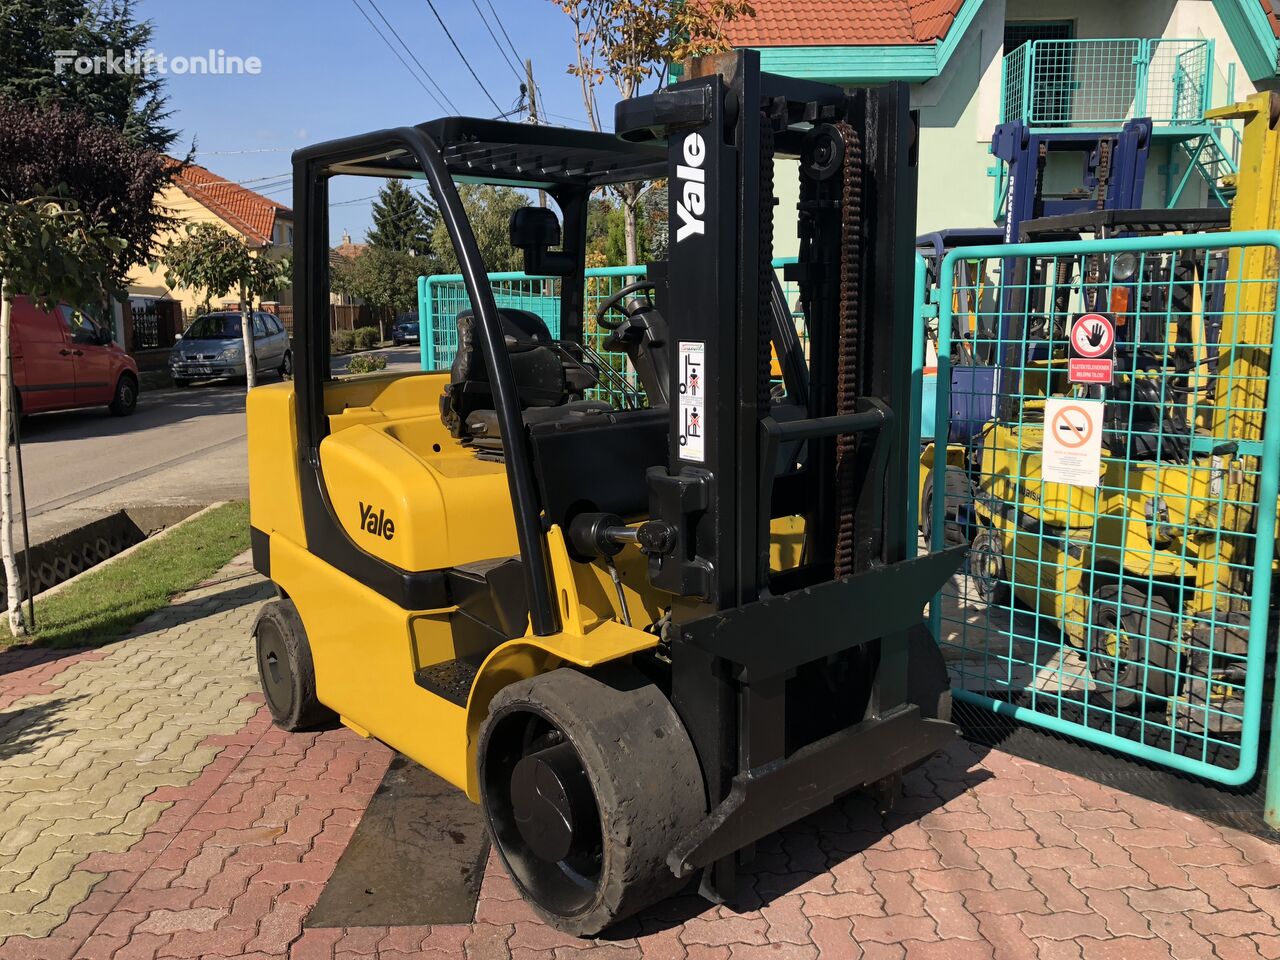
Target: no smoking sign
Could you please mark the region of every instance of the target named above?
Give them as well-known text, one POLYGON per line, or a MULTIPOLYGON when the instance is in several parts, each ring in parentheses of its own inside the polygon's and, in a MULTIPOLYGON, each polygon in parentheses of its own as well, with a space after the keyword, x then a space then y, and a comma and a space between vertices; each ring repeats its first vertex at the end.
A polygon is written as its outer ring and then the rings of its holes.
POLYGON ((1086 313, 1075 320, 1070 331, 1070 355, 1068 363, 1068 378, 1071 383, 1101 384, 1111 385, 1114 375, 1114 362, 1112 358, 1116 338, 1114 324, 1107 316, 1097 313, 1086 313))
POLYGON ((1070 398, 1048 398, 1045 402, 1045 415, 1042 454, 1042 476, 1045 481, 1088 487, 1098 487, 1101 469, 1102 414, 1104 403, 1098 400, 1082 400, 1070 398))

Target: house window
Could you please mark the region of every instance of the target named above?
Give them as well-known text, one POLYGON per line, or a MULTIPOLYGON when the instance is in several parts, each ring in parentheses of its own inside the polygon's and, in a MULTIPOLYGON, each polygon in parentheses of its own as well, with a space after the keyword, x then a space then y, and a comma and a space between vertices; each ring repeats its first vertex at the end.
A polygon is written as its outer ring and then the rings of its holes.
POLYGON ((294 242, 294 229, 292 225, 285 225, 285 241, 286 245, 292 247, 294 242))
POLYGON ((1006 23, 1004 31, 1004 52, 1006 56, 1028 41, 1041 40, 1073 40, 1074 30, 1074 23, 1070 21, 1011 21, 1006 23))
POLYGON ((1011 21, 1006 23, 1004 33, 1004 49, 1006 58, 1030 41, 1040 41, 1044 44, 1035 47, 1035 62, 1032 71, 1029 107, 1037 125, 1054 126, 1069 124, 1072 116, 1076 66, 1076 51, 1074 43, 1054 41, 1072 41, 1074 33, 1074 23, 1070 21, 1011 21))

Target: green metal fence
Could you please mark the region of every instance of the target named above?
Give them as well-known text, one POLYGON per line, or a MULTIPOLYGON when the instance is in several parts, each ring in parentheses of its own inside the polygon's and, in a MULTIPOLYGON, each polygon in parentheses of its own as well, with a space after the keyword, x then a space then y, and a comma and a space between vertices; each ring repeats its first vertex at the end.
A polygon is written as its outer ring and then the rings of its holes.
MULTIPOLYGON (((589 393, 591 398, 604 400, 618 407, 642 404, 642 390, 635 372, 625 354, 604 349, 610 332, 598 326, 595 320, 596 311, 607 299, 624 286, 646 276, 647 268, 643 265, 590 268, 586 271, 584 346, 597 358, 604 374, 599 385, 589 393)), ((472 307, 460 273, 418 277, 420 337, 423 370, 447 369, 452 363, 457 347, 456 315, 472 307)), ((547 325, 553 339, 560 337, 560 279, 548 277, 533 277, 521 272, 489 273, 488 278, 498 306, 528 310, 539 315, 547 325)), ((796 291, 784 282, 784 294, 796 317, 800 316, 796 291)), ((776 258, 772 264, 777 271, 795 258, 776 258)), ((797 326, 804 337, 803 325, 800 321, 797 326)))
POLYGON ((1202 122, 1204 112, 1210 105, 1214 49, 1212 39, 1171 39, 1122 38, 1078 40, 1037 40, 1024 43, 1003 59, 1001 122, 1020 120, 1033 127, 1113 127, 1135 117, 1149 116, 1156 124, 1194 124, 1202 122))
POLYGON ((930 616, 953 675, 957 697, 1011 717, 1227 784, 1244 784, 1256 773, 1265 697, 1274 665, 1275 601, 1272 592, 1280 467, 1280 391, 1267 388, 1280 374, 1277 322, 1277 231, 960 248, 947 254, 934 298, 938 311, 937 437, 947 450, 932 449, 930 520, 932 548, 968 543, 967 564, 931 603, 930 616), (978 288, 973 262, 1001 262, 1002 297, 978 288))

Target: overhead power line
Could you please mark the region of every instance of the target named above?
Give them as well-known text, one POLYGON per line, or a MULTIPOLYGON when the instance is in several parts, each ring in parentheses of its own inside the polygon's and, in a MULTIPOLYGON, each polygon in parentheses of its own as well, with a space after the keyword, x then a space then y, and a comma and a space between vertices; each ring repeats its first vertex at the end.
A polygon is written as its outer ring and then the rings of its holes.
POLYGON ((425 0, 435 16, 446 36, 471 75, 496 111, 501 114, 503 109, 488 90, 461 50, 448 28, 432 0, 425 0))
POLYGON ((497 23, 498 27, 506 41, 517 63, 523 62, 524 58, 519 54, 506 31, 501 19, 497 13, 493 5, 492 0, 485 0, 486 4, 493 16, 493 20, 497 23))
POLYGON ((456 113, 460 112, 451 99, 429 73, 425 67, 405 42, 397 30, 390 23, 381 11, 374 0, 368 0, 369 4, 420 70, 426 78, 436 90, 441 98, 447 103, 452 112, 456 113))
POLYGON ((396 49, 356 0, 352 0, 353 4, 369 24, 374 31, 387 46, 421 87, 439 106, 442 111, 450 112, 450 108, 446 107, 442 101, 423 81, 404 58, 396 49))
POLYGON ((517 82, 523 82, 523 78, 517 66, 510 58, 494 31, 487 18, 481 9, 477 0, 471 0, 473 6, 498 50, 500 55, 516 77, 517 82))

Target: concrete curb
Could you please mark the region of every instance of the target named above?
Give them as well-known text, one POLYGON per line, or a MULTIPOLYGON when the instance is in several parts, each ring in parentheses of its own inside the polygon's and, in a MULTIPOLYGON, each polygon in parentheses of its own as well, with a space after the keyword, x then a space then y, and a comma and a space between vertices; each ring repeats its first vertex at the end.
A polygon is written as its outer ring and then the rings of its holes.
POLYGON ((77 582, 85 576, 108 567, 128 557, 144 546, 160 542, 173 532, 215 509, 232 501, 217 501, 200 509, 156 534, 133 545, 102 562, 85 570, 45 591, 36 594, 36 599, 39 600, 56 595, 77 582))

